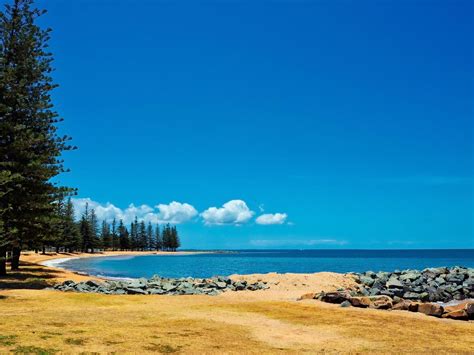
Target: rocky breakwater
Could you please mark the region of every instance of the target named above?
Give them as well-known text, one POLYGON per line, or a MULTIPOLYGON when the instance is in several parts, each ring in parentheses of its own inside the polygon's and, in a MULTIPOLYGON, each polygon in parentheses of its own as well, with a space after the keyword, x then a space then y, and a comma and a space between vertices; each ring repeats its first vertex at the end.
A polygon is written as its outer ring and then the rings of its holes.
POLYGON ((223 292, 230 291, 240 291, 247 290, 251 291, 262 290, 269 288, 265 282, 248 283, 245 281, 234 281, 229 278, 217 276, 208 279, 194 278, 181 278, 177 279, 169 278, 163 278, 156 275, 149 279, 144 278, 131 280, 106 280, 101 282, 92 280, 77 283, 70 280, 66 281, 61 284, 55 285, 52 289, 68 292, 95 293, 118 295, 132 294, 147 295, 217 295, 223 292))
POLYGON ((457 267, 449 268, 442 267, 440 268, 429 268, 421 271, 415 270, 409 270, 389 272, 377 272, 353 273, 347 275, 353 277, 358 284, 354 289, 341 289, 336 292, 305 294, 299 299, 317 299, 324 302, 340 304, 344 307, 355 307, 394 310, 404 310, 423 313, 432 316, 462 320, 474 320, 474 269, 470 268, 457 267))
POLYGON ((462 300, 468 298, 474 298, 474 269, 470 268, 457 267, 449 268, 441 267, 439 268, 429 268, 421 271, 415 270, 409 270, 389 272, 374 272, 370 271, 360 274, 352 274, 360 285, 358 290, 361 295, 368 296, 383 295, 391 297, 397 297, 409 300, 413 300, 435 302, 448 302, 454 300, 462 300))

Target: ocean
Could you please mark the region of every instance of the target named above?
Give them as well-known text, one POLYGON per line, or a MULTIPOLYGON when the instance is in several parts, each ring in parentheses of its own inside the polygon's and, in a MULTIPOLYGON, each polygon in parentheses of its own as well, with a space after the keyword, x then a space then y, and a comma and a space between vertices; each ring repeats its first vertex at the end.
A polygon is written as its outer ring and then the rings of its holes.
POLYGON ((408 269, 423 269, 428 267, 455 266, 474 267, 474 249, 458 250, 448 250, 241 250, 190 255, 146 255, 101 257, 70 259, 59 264, 67 269, 100 276, 126 278, 150 277, 156 274, 165 277, 209 277, 217 275, 246 274, 275 272, 282 273, 311 273, 325 271, 344 273, 348 272, 381 271, 390 271, 408 269))

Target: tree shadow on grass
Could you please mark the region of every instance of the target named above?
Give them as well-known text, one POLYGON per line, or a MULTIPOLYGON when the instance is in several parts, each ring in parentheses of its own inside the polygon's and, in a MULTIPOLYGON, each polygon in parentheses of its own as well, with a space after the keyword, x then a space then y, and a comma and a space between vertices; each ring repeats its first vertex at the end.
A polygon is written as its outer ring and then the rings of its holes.
POLYGON ((22 262, 18 271, 10 271, 6 276, 0 277, 0 290, 5 289, 43 289, 52 285, 48 280, 56 278, 60 271, 39 266, 36 264, 26 262, 22 262))

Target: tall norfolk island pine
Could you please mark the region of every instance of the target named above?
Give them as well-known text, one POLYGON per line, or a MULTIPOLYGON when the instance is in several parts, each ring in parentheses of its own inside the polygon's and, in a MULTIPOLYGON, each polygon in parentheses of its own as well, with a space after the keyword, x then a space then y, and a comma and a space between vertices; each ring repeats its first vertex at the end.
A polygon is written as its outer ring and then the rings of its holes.
POLYGON ((73 149, 68 143, 69 137, 58 137, 56 123, 60 121, 57 114, 53 109, 50 93, 55 87, 50 76, 52 55, 47 51, 50 29, 43 30, 36 25, 37 18, 45 12, 33 7, 33 0, 14 0, 13 5, 6 5, 4 11, 0 13, 0 206, 0 275, 5 273, 5 254, 8 249, 13 252, 12 269, 18 269, 20 252, 23 245, 34 244, 37 239, 51 232, 51 222, 54 218, 57 203, 66 194, 71 193, 71 189, 55 185, 51 179, 64 171, 63 163, 60 157, 63 151, 73 149))

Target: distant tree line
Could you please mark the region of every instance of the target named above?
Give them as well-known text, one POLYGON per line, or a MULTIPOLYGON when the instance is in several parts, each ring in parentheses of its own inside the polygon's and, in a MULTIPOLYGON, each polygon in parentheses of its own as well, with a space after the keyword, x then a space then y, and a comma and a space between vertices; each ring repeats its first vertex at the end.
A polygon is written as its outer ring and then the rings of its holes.
POLYGON ((121 219, 118 221, 114 218, 110 224, 104 220, 99 224, 95 211, 86 204, 85 209, 79 221, 74 221, 74 207, 70 198, 63 205, 61 203, 58 211, 59 221, 56 225, 56 234, 49 234, 49 238, 41 241, 41 246, 43 251, 48 248, 53 248, 58 252, 74 252, 79 251, 92 253, 98 250, 125 251, 150 251, 154 250, 171 251, 176 251, 180 246, 180 240, 177 227, 167 224, 161 227, 157 224, 152 226, 151 222, 138 221, 137 216, 128 228, 121 219))

